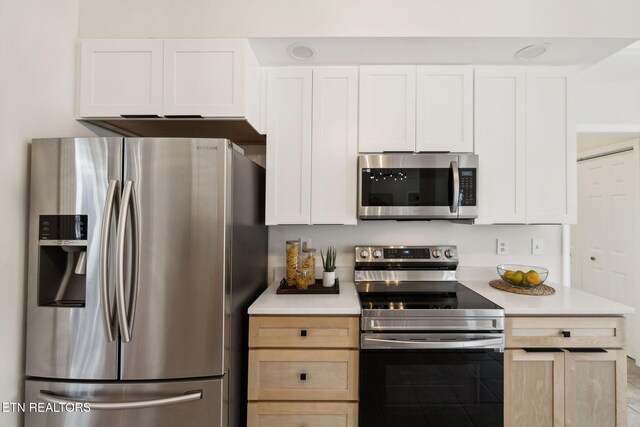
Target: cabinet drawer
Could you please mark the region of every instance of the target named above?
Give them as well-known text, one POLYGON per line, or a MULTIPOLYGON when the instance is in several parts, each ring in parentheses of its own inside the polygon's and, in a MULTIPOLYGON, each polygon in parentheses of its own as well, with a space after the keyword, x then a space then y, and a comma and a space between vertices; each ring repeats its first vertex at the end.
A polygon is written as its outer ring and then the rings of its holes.
POLYGON ((344 402, 256 402, 248 404, 248 427, 281 427, 285 426, 326 427, 357 427, 357 404, 344 402))
POLYGON ((357 317, 282 317, 250 316, 250 331, 249 346, 253 348, 359 348, 359 322, 357 317))
POLYGON ((584 347, 622 348, 625 343, 625 318, 621 317, 543 317, 539 318, 519 317, 507 317, 505 321, 505 336, 507 348, 537 347, 557 347, 561 348, 584 347), (566 338, 563 333, 567 333, 566 338))
POLYGON ((251 350, 249 354, 249 384, 248 397, 250 401, 261 400, 309 400, 313 401, 334 400, 357 400, 358 394, 357 382, 358 374, 358 350, 265 350, 251 350))

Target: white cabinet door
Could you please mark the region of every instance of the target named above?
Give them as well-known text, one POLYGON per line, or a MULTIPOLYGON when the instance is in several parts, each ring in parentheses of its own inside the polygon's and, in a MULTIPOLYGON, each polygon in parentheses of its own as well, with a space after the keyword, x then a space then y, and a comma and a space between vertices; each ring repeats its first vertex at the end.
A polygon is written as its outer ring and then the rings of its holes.
POLYGON ((309 224, 311 219, 310 214, 311 164, 312 82, 312 69, 303 67, 287 67, 268 69, 267 96, 266 190, 266 224, 309 224))
POLYGON ((312 150, 311 223, 316 224, 357 224, 357 218, 357 172, 358 74, 358 67, 321 67, 313 70, 313 115, 312 150))
POLYGON ((568 224, 576 222, 576 141, 574 97, 574 70, 562 67, 533 69, 527 69, 526 87, 526 223, 561 223, 568 224))
POLYGON ((415 152, 416 86, 416 66, 360 66, 359 121, 359 152, 379 152, 388 151, 415 152))
POLYGON ((139 40, 115 39, 86 39, 80 41, 80 67, 78 116, 83 117, 118 117, 122 115, 162 115, 162 69, 163 41, 147 39, 139 40))
POLYGON ((476 223, 484 224, 499 223, 525 223, 525 70, 521 68, 498 67, 500 68, 476 68, 475 73, 475 151, 479 158, 478 189, 479 213, 476 223))
POLYGON ((245 62, 244 51, 246 40, 232 39, 194 40, 184 39, 182 40, 166 40, 164 44, 164 94, 163 111, 165 115, 200 115, 206 117, 244 117, 244 70, 245 62))
POLYGON ((469 67, 425 66, 417 66, 417 112, 416 151, 435 151, 468 152, 473 151, 473 68, 469 67))

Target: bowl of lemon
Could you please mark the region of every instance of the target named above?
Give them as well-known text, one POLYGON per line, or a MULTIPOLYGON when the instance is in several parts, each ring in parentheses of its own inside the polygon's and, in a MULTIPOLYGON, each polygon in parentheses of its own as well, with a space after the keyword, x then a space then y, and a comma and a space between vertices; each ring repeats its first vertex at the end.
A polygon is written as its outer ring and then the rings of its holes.
POLYGON ((503 264, 497 266, 497 270, 502 280, 511 285, 521 287, 534 287, 544 283, 548 275, 548 270, 544 268, 524 265, 503 264))

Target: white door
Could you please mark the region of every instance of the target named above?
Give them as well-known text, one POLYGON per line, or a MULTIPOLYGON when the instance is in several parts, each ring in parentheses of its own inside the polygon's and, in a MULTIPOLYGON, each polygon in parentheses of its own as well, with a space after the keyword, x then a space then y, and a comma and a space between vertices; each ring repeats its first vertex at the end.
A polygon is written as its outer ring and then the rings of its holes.
POLYGON ((266 155, 266 225, 285 224, 310 224, 311 191, 311 152, 312 130, 312 69, 304 67, 269 68, 267 82, 267 132, 266 155))
POLYGON ((163 109, 164 115, 200 115, 206 117, 240 117, 244 115, 244 50, 246 41, 241 39, 177 39, 164 41, 164 96, 163 109))
POLYGON ((535 223, 570 224, 576 222, 576 144, 574 96, 574 69, 561 67, 551 68, 529 68, 526 73, 526 223, 535 223))
POLYGON ((359 152, 382 152, 386 151, 405 152, 414 152, 416 148, 415 128, 416 118, 416 66, 360 66, 359 120, 359 152))
POLYGON ((162 115, 162 75, 163 41, 151 39, 85 39, 80 41, 80 74, 78 116, 83 117, 119 117, 123 115, 162 115))
POLYGON ((316 224, 357 224, 357 158, 358 154, 357 141, 358 109, 358 67, 321 67, 313 70, 312 170, 311 203, 311 223, 316 224))
POLYGON ((525 223, 525 71, 521 68, 500 67, 498 68, 479 68, 475 70, 475 151, 479 158, 478 190, 479 214, 476 222, 480 224, 505 223, 525 223))
POLYGON ((416 151, 434 151, 469 152, 473 151, 473 67, 423 66, 417 66, 417 92, 416 121, 417 125, 416 138, 416 151))
MULTIPOLYGON (((580 161, 578 167, 580 194, 578 201, 578 222, 572 231, 581 247, 575 254, 582 258, 576 264, 581 266, 582 287, 584 291, 599 295, 627 305, 634 305, 638 311, 640 286, 638 282, 637 266, 640 265, 640 223, 639 193, 640 189, 640 160, 639 143, 621 144, 579 154, 581 158, 600 155, 623 148, 633 147, 633 150, 580 161)), ((629 354, 634 358, 639 355, 636 334, 632 333, 629 336, 629 354)), ((629 330, 638 331, 637 314, 630 317, 629 330)))

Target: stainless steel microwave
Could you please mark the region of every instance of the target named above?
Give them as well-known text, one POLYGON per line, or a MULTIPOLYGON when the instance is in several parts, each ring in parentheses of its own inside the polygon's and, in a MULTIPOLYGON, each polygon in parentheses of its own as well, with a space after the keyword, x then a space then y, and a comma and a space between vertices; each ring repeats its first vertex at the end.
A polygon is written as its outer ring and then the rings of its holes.
POLYGON ((389 219, 402 220, 437 219, 466 220, 477 218, 478 214, 477 186, 478 168, 478 156, 474 154, 436 153, 396 154, 360 154, 358 164, 359 185, 358 198, 358 215, 360 219, 367 220, 389 219))

